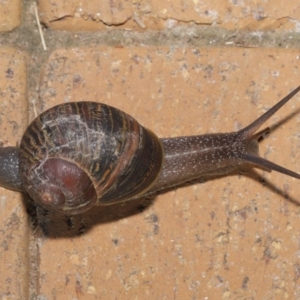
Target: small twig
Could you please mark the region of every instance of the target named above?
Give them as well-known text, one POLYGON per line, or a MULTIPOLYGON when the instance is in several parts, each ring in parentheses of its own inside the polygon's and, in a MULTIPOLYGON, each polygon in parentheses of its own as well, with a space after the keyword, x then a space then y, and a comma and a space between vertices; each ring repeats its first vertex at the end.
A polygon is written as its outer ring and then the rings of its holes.
POLYGON ((47 49, 47 46, 46 46, 44 38, 42 29, 40 23, 37 7, 36 3, 34 3, 34 8, 36 19, 36 20, 38 27, 40 35, 43 48, 46 52, 47 49))
POLYGON ((138 14, 135 12, 133 14, 133 20, 143 29, 147 28, 146 27, 146 26, 140 18, 138 14))

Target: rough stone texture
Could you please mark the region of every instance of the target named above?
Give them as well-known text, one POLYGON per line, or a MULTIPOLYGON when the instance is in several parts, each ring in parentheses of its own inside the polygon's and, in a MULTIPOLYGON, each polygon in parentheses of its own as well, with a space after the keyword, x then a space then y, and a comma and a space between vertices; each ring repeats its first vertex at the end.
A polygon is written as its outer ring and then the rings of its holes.
MULTIPOLYGON (((11 11, 19 13, 16 21, 10 12, 1 10, 18 2, 4 1, 0 6, 0 20, 21 25, 13 31, 0 33, 0 78, 1 110, 0 115, 1 145, 15 145, 20 139, 25 127, 37 114, 61 102, 85 100, 101 101, 125 110, 161 137, 238 130, 258 117, 299 84, 299 3, 295 1, 189 1, 149 1, 137 2, 115 1, 55 1, 39 1, 39 16, 49 28, 41 28, 49 51, 43 51, 34 12, 34 1, 24 1, 22 17, 17 5, 11 11)), ((300 299, 299 224, 299 181, 281 174, 256 169, 248 172, 187 185, 161 194, 155 197, 107 207, 97 207, 81 216, 67 217, 48 213, 34 206, 25 196, 0 188, 0 299, 143 299, 300 299), (31 220, 33 229, 28 225, 27 216, 31 220)), ((276 126, 271 135, 260 143, 261 156, 300 173, 299 155, 300 139, 300 95, 298 95, 267 122, 266 126, 276 126)))
POLYGON ((299 1, 295 0, 290 1, 288 6, 284 1, 280 0, 256 1, 252 0, 246 1, 182 1, 178 0, 172 1, 163 0, 145 1, 103 1, 99 0, 82 2, 76 0, 68 1, 56 1, 40 0, 39 4, 42 20, 45 24, 53 29, 82 30, 93 30, 106 29, 111 25, 133 30, 146 30, 171 28, 179 24, 208 24, 234 30, 270 30, 274 29, 299 31, 300 6, 299 1))
MULTIPOLYGON (((74 298, 99 299, 222 299, 253 298, 258 299, 291 298, 300 296, 298 256, 299 248, 299 207, 292 202, 298 200, 299 184, 296 180, 279 174, 256 170, 243 176, 236 175, 187 186, 158 196, 150 202, 147 208, 141 209, 144 204, 140 201, 96 209, 77 217, 58 217, 52 214, 40 218, 41 236, 38 240, 40 255, 40 293, 47 299, 54 295, 58 299, 74 298)), ((238 49, 178 49, 142 47, 122 49, 101 47, 90 49, 63 49, 53 52, 45 66, 41 82, 41 100, 42 110, 62 102, 84 100, 101 101, 125 110, 160 136, 172 136, 212 132, 238 130, 258 117, 298 84, 298 51, 238 49)), ((261 144, 261 156, 299 171, 299 142, 297 138, 300 118, 295 116, 281 125, 261 144)), ((298 96, 267 123, 272 126, 299 110, 300 98, 298 96)))
POLYGON ((0 6, 0 31, 4 32, 5 31, 10 31, 14 29, 18 26, 20 25, 22 4, 21 0, 12 0, 8 1, 1 1, 0 6))
MULTIPOLYGON (((28 294, 29 274, 28 256, 29 236, 26 211, 21 194, 0 188, 0 273, 0 299, 27 299, 28 294)), ((1 59, 0 70, 0 93, 1 97, 0 108, 0 116, 1 146, 16 146, 19 141, 27 123, 26 89, 26 71, 25 58, 23 54, 11 48, 0 48, 0 55, 1 59)))

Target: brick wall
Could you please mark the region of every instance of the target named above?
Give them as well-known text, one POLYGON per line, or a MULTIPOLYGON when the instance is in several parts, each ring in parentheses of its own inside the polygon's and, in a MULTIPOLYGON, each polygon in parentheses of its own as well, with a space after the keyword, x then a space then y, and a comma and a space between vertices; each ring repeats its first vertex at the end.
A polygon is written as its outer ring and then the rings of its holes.
MULTIPOLYGON (((39 1, 37 8, 45 43, 43 47, 35 13, 35 5, 30 1, 13 0, 0 3, 0 107, 0 141, 3 146, 14 146, 18 144, 27 125, 39 113, 57 104, 72 101, 95 101, 107 103, 129 113, 160 137, 234 131, 244 127, 263 113, 299 84, 300 6, 299 1, 268 0, 264 1, 105 1, 39 1)), ((79 216, 65 217, 36 208, 27 196, 0 187, 0 299, 300 299, 299 222, 299 181, 281 174, 255 169, 241 175, 237 172, 232 175, 189 185, 163 193, 146 201, 142 199, 123 204, 96 208, 79 216)), ((300 112, 300 96, 296 97, 267 122, 268 127, 282 122, 260 145, 261 156, 300 173, 300 112)))

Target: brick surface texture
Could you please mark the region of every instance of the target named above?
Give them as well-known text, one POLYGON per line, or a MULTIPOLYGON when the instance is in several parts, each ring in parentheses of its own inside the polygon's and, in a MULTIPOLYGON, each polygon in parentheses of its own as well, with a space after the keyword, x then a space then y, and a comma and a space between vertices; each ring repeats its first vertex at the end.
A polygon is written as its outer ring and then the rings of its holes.
MULTIPOLYGON (((300 62, 300 5, 298 1, 200 1, 88 1, 40 0, 37 7, 48 49, 44 51, 40 42, 33 3, 5 2, 0 8, 0 108, 0 146, 17 146, 26 127, 37 114, 60 103, 75 101, 93 101, 106 103, 125 111, 160 137, 167 137, 236 131, 249 124, 300 84, 300 62), (190 39, 203 40, 203 45, 186 39, 191 29, 196 35, 190 39), (209 33, 199 34, 203 27, 214 34, 208 39, 209 33), (173 45, 169 34, 178 32, 173 45), (273 33, 280 42, 276 43, 269 38, 273 33), (233 36, 248 37, 237 40, 226 39, 233 36), (272 46, 261 46, 266 38, 272 46), (211 45, 216 38, 221 41, 211 45)), ((103 207, 94 207, 84 214, 68 217, 36 207, 27 195, 0 187, 0 299, 142 299, 300 299, 300 220, 299 213, 300 195, 299 180, 274 172, 258 169, 249 169, 225 176, 203 182, 199 181, 158 195, 156 197, 103 207)), ((265 124, 275 129, 260 144, 260 156, 300 173, 300 96, 297 95, 265 124)))

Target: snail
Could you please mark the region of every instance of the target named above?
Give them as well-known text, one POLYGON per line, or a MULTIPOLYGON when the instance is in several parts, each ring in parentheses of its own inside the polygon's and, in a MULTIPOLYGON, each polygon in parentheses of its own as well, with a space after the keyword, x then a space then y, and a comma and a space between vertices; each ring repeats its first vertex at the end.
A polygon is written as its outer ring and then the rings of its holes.
POLYGON ((257 132, 258 128, 300 90, 300 86, 293 91, 251 124, 236 132, 177 137, 173 138, 159 138, 127 114, 109 105, 92 102, 74 102, 61 104, 51 108, 39 115, 27 128, 18 147, 0 147, 0 185, 6 188, 28 193, 32 199, 45 208, 67 214, 78 214, 88 210, 94 205, 106 205, 138 198, 151 194, 167 187, 171 187, 207 175, 223 175, 248 163, 253 167, 259 167, 269 171, 273 170, 300 179, 300 175, 258 156, 258 141, 270 128, 257 132))

